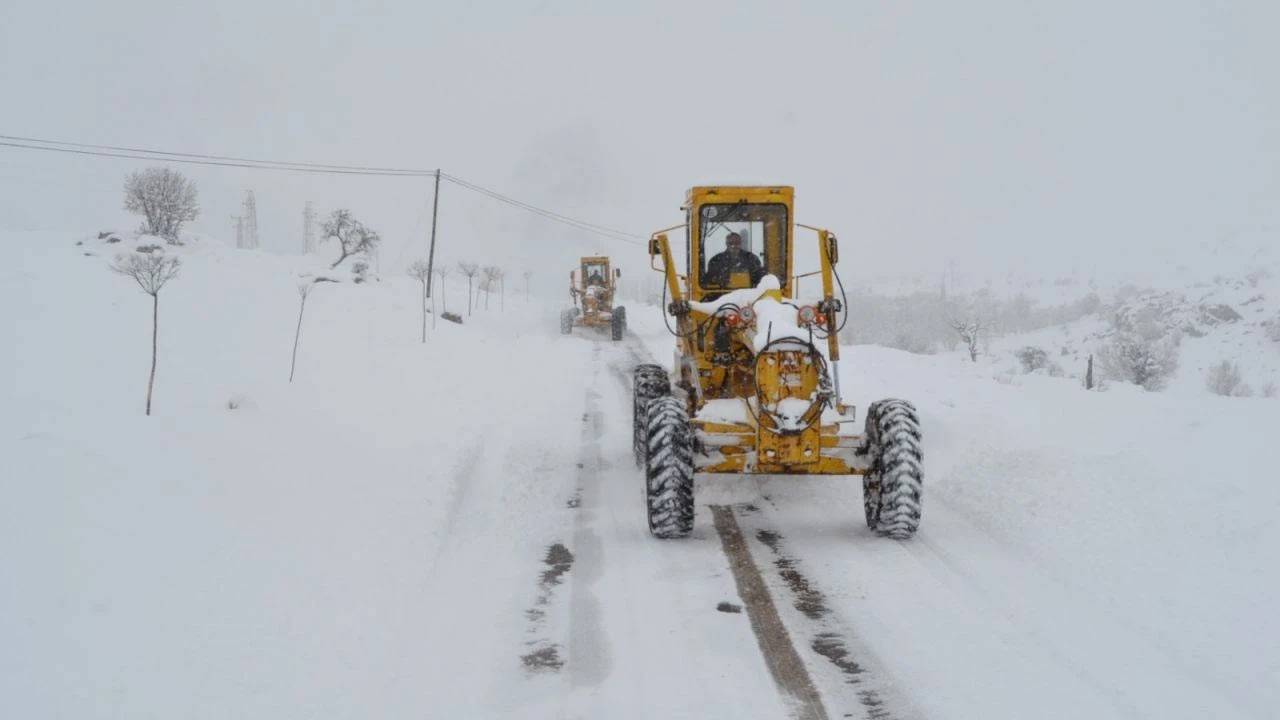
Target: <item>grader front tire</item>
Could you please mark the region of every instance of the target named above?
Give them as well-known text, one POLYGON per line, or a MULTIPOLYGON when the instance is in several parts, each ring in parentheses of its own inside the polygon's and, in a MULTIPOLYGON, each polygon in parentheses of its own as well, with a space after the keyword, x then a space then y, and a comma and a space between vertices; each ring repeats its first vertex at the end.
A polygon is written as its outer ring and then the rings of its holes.
POLYGON ((879 535, 896 539, 908 539, 916 533, 920 524, 923 483, 923 455, 919 422, 914 405, 904 400, 891 399, 874 402, 868 410, 865 429, 867 449, 871 456, 871 469, 864 477, 864 510, 868 527, 879 535))
POLYGON ((637 467, 644 467, 647 443, 647 414, 649 402, 657 398, 671 395, 671 390, 669 376, 664 368, 655 364, 640 364, 633 371, 633 451, 637 467))
POLYGON ((650 531, 656 537, 663 539, 684 538, 692 532, 695 517, 692 447, 692 431, 684 403, 676 397, 664 396, 652 400, 648 405, 646 421, 647 441, 645 464, 647 514, 650 531))
POLYGON ((571 334, 573 327, 574 320, 577 314, 576 308, 569 308, 562 311, 560 315, 560 330, 561 334, 571 334))
POLYGON ((611 317, 611 337, 614 342, 622 339, 625 333, 626 327, 626 314, 625 307, 618 307, 613 310, 611 317))

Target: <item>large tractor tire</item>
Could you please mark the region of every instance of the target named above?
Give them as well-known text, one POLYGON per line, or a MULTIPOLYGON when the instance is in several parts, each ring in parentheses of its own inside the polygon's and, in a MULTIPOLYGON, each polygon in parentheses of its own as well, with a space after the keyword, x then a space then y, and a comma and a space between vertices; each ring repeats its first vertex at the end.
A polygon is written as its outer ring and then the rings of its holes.
POLYGON ((667 396, 671 394, 670 379, 665 369, 655 364, 640 364, 633 370, 633 450, 637 466, 643 468, 646 455, 647 439, 647 412, 649 403, 656 398, 667 396))
POLYGON ((889 399, 873 403, 868 410, 865 428, 866 448, 871 460, 870 472, 863 477, 865 517, 868 527, 879 535, 896 539, 908 539, 916 533, 921 519, 923 480, 923 452, 918 418, 914 406, 905 400, 889 399))
POLYGON ((611 334, 612 340, 617 341, 622 339, 626 330, 626 312, 625 307, 617 307, 613 309, 611 317, 611 334))
POLYGON ((569 308, 562 311, 560 315, 560 330, 562 334, 569 334, 572 332, 574 321, 577 315, 577 308, 569 308))
POLYGON ((694 527, 694 478, 692 456, 692 431, 684 403, 671 395, 652 399, 648 405, 646 422, 647 442, 645 465, 647 514, 650 531, 656 538, 669 539, 687 537, 694 527))

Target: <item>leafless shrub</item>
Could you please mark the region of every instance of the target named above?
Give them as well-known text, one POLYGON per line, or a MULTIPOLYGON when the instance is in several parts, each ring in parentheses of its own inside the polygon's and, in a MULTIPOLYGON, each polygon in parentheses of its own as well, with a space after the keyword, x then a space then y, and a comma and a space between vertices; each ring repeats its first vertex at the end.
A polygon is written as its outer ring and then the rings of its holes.
POLYGON ((140 231, 146 234, 164 237, 169 244, 177 244, 179 231, 182 224, 195 219, 200 214, 195 184, 176 171, 163 167, 154 167, 132 173, 126 177, 124 209, 144 216, 144 223, 140 231))
POLYGON ((145 414, 150 416, 158 352, 158 296, 161 290, 167 283, 178 275, 181 264, 179 259, 167 257, 160 253, 138 254, 119 255, 110 267, 112 271, 135 281, 142 291, 153 298, 153 322, 151 366, 147 388, 145 414))
POLYGON ((1237 365, 1230 361, 1224 360, 1220 364, 1212 366, 1206 375, 1206 386, 1209 391, 1220 396, 1234 396, 1243 384, 1243 377, 1237 365))
POLYGON ((1156 338, 1132 332, 1118 332, 1099 352, 1099 359, 1102 370, 1111 379, 1130 382, 1152 391, 1162 389, 1177 368, 1180 338, 1175 335, 1156 338))

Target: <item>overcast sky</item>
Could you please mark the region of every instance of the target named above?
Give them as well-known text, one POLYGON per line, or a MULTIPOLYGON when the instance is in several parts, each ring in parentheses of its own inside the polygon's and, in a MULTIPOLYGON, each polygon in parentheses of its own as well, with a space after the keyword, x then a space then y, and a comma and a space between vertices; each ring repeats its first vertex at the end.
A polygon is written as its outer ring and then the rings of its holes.
MULTIPOLYGON (((937 273, 946 258, 1001 266, 1010 259, 1036 269, 1087 263, 1118 252, 1128 264, 1244 229, 1280 225, 1280 2, 1255 2, 731 2, 368 2, 1 2, 0 13, 0 134, 312 162, 434 167, 570 215, 641 234, 677 222, 684 189, 693 184, 744 182, 795 185, 799 220, 834 228, 842 238, 846 265, 937 273)), ((194 230, 227 239, 242 191, 252 186, 258 196, 264 244, 281 253, 300 248, 302 202, 311 198, 322 210, 346 205, 388 237, 383 263, 400 264, 421 254, 429 215, 430 181, 325 177, 185 167, 199 185, 205 210, 194 230)), ((141 164, 0 148, 0 228, 83 230, 134 225, 119 209, 121 177, 141 164)), ((599 249, 642 262, 641 249, 596 239, 446 186, 442 197, 441 254, 445 259, 540 256, 537 267, 566 268, 577 253, 599 249)))

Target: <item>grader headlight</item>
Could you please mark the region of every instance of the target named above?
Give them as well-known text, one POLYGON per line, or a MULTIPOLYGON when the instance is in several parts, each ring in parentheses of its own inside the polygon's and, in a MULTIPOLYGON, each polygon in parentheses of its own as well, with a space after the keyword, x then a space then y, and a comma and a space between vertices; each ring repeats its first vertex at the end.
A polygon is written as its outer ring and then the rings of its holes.
POLYGON ((818 317, 818 313, 815 307, 811 306, 802 306, 798 312, 798 320, 801 325, 808 325, 813 323, 818 317))

